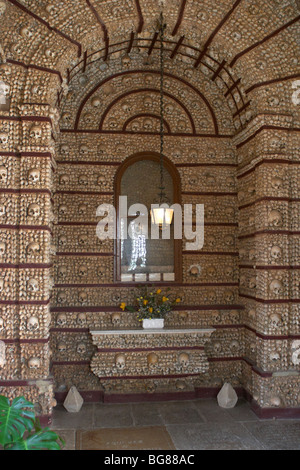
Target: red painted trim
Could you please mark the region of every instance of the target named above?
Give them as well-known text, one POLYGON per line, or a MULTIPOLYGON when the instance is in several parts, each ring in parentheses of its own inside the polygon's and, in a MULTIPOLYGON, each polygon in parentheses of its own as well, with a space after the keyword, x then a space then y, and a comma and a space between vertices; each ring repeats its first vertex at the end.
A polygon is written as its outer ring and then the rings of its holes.
POLYGON ((186 6, 186 1, 188 0, 182 0, 178 16, 177 21, 172 32, 172 36, 175 36, 181 24, 183 18, 185 6, 186 6))
MULTIPOLYGON (((81 307, 75 306, 64 306, 60 307, 56 306, 50 306, 50 311, 58 313, 61 312, 73 312, 77 313, 82 312, 116 312, 120 312, 120 308, 117 306, 113 306, 109 305, 107 306, 85 306, 81 307)), ((175 307, 173 311, 196 311, 219 310, 245 310, 245 305, 225 304, 227 305, 209 304, 211 305, 203 305, 191 306, 187 305, 179 307, 175 307)), ((116 283, 115 286, 117 288, 122 287, 122 283, 116 283)), ((159 285, 166 286, 171 284, 161 282, 159 285)), ((133 284, 132 287, 137 287, 137 284, 133 284)))
MULTIPOLYGON (((140 113, 133 116, 132 116, 125 122, 123 126, 122 131, 126 131, 126 129, 130 122, 140 117, 151 117, 158 120, 162 119, 160 117, 160 116, 150 113, 140 113)), ((166 120, 164 118, 163 120, 164 124, 167 130, 167 133, 165 134, 171 134, 171 131, 170 126, 166 120)))
POLYGON ((62 77, 59 71, 45 67, 40 66, 33 64, 26 64, 22 62, 11 59, 7 59, 7 62, 13 65, 20 66, 27 69, 34 69, 45 72, 58 75, 62 84, 63 81, 62 77))
MULTIPOLYGON (((109 77, 105 79, 101 82, 89 92, 82 102, 79 107, 74 126, 74 130, 77 130, 80 117, 83 108, 85 104, 92 95, 105 83, 119 76, 130 74, 148 73, 153 74, 160 74, 160 71, 156 71, 150 70, 143 69, 139 70, 135 70, 127 71, 120 72, 109 77)), ((204 102, 209 110, 213 120, 215 129, 215 132, 218 136, 218 126, 216 117, 212 107, 204 95, 195 87, 185 80, 167 72, 165 72, 165 76, 168 76, 183 83, 197 93, 204 102)), ((230 135, 226 137, 231 137, 230 135)))
POLYGON ((255 48, 261 45, 278 34, 282 31, 298 21, 299 21, 300 17, 300 15, 295 18, 274 31, 261 40, 253 44, 247 48, 236 55, 232 61, 231 61, 230 65, 231 69, 236 62, 236 61, 240 59, 241 57, 249 52, 255 48))
POLYGON ((32 12, 26 7, 22 4, 21 4, 16 0, 8 0, 9 2, 29 15, 42 24, 48 29, 52 32, 52 31, 56 33, 73 44, 77 46, 78 50, 78 57, 82 56, 81 55, 82 48, 81 44, 56 28, 51 26, 50 24, 41 18, 36 14, 32 12))
POLYGON ((273 79, 267 81, 261 82, 254 84, 244 91, 247 93, 247 94, 251 92, 255 89, 260 87, 269 85, 275 83, 295 79, 300 77, 300 74, 295 74, 293 75, 288 76, 284 77, 281 77, 273 79))
POLYGON ((137 32, 137 33, 141 33, 143 28, 144 22, 143 16, 139 0, 135 0, 136 8, 138 13, 139 21, 137 32))
POLYGON ((300 130, 300 128, 291 127, 289 128, 279 126, 267 125, 263 125, 258 129, 250 136, 244 141, 238 144, 237 143, 237 148, 241 148, 243 146, 255 137, 261 132, 264 130, 278 130, 288 132, 299 132, 300 130))
MULTIPOLYGON (((195 346, 191 347, 187 346, 179 347, 173 347, 169 346, 171 347, 167 347, 135 348, 126 348, 126 353, 129 352, 137 352, 150 351, 172 351, 191 350, 189 351, 198 350, 204 350, 204 346, 195 346)), ((119 347, 121 348, 97 348, 97 352, 104 353, 108 353, 115 352, 124 351, 124 347, 119 347)))
POLYGON ((148 55, 150 56, 154 47, 159 33, 157 32, 155 32, 152 40, 148 51, 148 55))
MULTIPOLYGON (((133 94, 140 93, 148 92, 155 93, 159 93, 161 92, 157 89, 153 88, 142 88, 140 89, 132 90, 124 93, 113 100, 107 107, 102 115, 101 120, 99 126, 99 131, 103 131, 103 124, 107 115, 111 109, 116 103, 120 101, 125 97, 133 94)), ((171 94, 165 91, 164 90, 164 95, 170 98, 179 104, 183 110, 184 110, 186 115, 188 116, 192 129, 192 134, 194 135, 196 134, 196 130, 195 126, 194 121, 189 111, 186 107, 178 98, 171 94)))
POLYGON ((241 1, 242 0, 236 0, 232 7, 231 8, 223 18, 221 22, 218 25, 213 31, 204 45, 202 50, 199 56, 194 65, 195 69, 198 66, 201 60, 205 54, 209 46, 210 45, 214 38, 231 15, 237 7, 241 1))
POLYGON ((264 164, 281 164, 296 165, 300 165, 300 161, 293 161, 285 159, 276 159, 272 160, 268 159, 262 159, 261 161, 257 163, 251 168, 238 175, 237 174, 237 179, 243 178, 244 177, 254 171, 260 166, 264 164))

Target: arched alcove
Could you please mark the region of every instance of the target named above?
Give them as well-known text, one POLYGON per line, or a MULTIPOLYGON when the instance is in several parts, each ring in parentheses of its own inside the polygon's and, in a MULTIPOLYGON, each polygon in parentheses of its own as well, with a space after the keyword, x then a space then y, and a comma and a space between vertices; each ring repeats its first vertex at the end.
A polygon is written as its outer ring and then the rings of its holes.
MULTIPOLYGON (((155 239, 154 229, 151 223, 151 205, 155 203, 160 189, 160 155, 154 152, 140 152, 126 159, 117 171, 115 178, 115 201, 117 217, 117 231, 115 243, 115 277, 116 281, 133 282, 145 282, 180 281, 182 277, 181 268, 181 240, 174 238, 174 216, 168 235, 163 239, 162 232, 158 233, 159 238, 155 239), (140 214, 142 218, 136 218, 136 207, 134 212, 130 212, 130 207, 140 203, 146 210, 140 214), (126 211, 121 214, 120 196, 126 198, 126 211)), ((170 206, 181 203, 181 187, 179 174, 174 164, 164 156, 163 160, 165 192, 170 206)))

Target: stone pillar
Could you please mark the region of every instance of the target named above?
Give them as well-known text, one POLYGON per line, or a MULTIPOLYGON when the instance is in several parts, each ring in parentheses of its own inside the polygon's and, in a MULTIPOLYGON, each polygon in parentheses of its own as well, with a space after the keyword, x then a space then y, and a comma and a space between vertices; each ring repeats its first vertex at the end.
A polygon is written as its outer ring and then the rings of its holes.
POLYGON ((3 294, 1 300, 3 326, 0 333, 6 345, 6 364, 0 371, 0 393, 12 397, 22 395, 36 404, 37 413, 49 419, 53 404, 52 382, 49 378, 50 354, 49 344, 50 308, 49 302, 52 285, 52 265, 50 248, 51 244, 53 219, 51 206, 52 174, 54 167, 54 153, 52 136, 55 131, 53 124, 53 114, 47 105, 24 105, 19 107, 19 116, 8 117, 6 125, 9 129, 9 139, 6 148, 0 148, 4 180, 1 183, 1 197, 2 217, 1 244, 3 251, 1 262, 1 278, 3 294))
POLYGON ((296 247, 299 234, 299 189, 296 184, 299 164, 299 157, 295 151, 293 123, 289 116, 269 116, 256 117, 244 132, 237 144, 239 156, 238 183, 239 193, 239 244, 240 266, 240 299, 244 306, 245 340, 245 363, 244 386, 253 398, 261 413, 270 414, 286 408, 299 407, 300 397, 298 392, 300 379, 299 372, 300 339, 299 332, 299 272, 299 254, 296 247))

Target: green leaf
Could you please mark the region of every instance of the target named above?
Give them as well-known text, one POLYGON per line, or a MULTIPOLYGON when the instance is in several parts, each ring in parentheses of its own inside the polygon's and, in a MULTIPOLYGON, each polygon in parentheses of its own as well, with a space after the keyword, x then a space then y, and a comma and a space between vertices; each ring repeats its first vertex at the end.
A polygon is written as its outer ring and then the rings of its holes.
POLYGON ((48 429, 47 427, 35 433, 30 435, 25 439, 20 439, 11 445, 7 450, 61 450, 61 445, 64 445, 64 441, 54 432, 48 429))
POLYGON ((0 396, 0 443, 3 447, 12 442, 17 440, 22 437, 25 431, 31 431, 34 425, 34 420, 35 416, 34 412, 29 410, 35 408, 33 404, 29 402, 23 397, 18 397, 13 400, 11 406, 9 399, 4 396, 0 396))

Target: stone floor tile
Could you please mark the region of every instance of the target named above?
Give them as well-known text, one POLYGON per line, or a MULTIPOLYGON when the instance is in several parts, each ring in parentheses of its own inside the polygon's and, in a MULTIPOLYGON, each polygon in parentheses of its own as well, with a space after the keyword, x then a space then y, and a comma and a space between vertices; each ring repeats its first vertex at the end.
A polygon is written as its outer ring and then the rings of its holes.
POLYGON ((225 425, 221 425, 217 422, 212 423, 187 424, 177 425, 168 425, 167 429, 177 450, 262 450, 263 448, 257 439, 249 432, 244 428, 242 424, 235 422, 229 422, 225 425))
POLYGON ((132 413, 134 421, 134 425, 139 426, 146 426, 163 424, 163 420, 160 413, 159 406, 157 403, 132 403, 132 413))
POLYGON ((134 425, 131 409, 131 404, 98 404, 95 406, 94 419, 95 420, 94 424, 96 428, 102 428, 125 427, 129 427, 134 425))
POLYGON ((300 420, 261 420, 257 422, 248 422, 243 424, 253 436, 263 445, 265 449, 272 450, 300 450, 300 420))
POLYGON ((80 411, 75 413, 71 413, 66 410, 63 405, 58 405, 54 408, 53 413, 53 417, 52 421, 51 428, 56 429, 73 429, 88 428, 93 426, 94 404, 84 404, 80 411))
POLYGON ((174 424, 179 423, 177 424, 188 423, 196 423, 203 422, 202 418, 197 411, 196 407, 194 406, 193 402, 187 402, 180 401, 176 402, 168 402, 159 404, 159 410, 164 423, 165 424, 174 424))

